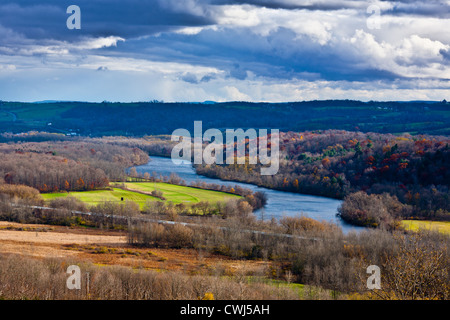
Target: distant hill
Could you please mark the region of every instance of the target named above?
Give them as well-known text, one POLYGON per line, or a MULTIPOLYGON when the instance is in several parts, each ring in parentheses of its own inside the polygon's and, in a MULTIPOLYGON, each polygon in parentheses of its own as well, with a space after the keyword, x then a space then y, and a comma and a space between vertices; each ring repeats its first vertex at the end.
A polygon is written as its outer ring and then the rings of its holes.
POLYGON ((323 100, 286 103, 215 102, 207 101, 200 103, 165 103, 156 101, 150 102, 124 103, 105 102, 101 103, 44 101, 38 103, 0 102, 0 132, 10 132, 17 133, 33 130, 98 136, 105 135, 136 135, 171 134, 176 128, 185 128, 192 131, 194 121, 203 120, 203 130, 210 128, 256 128, 279 129, 283 131, 295 131, 337 129, 353 131, 388 133, 397 133, 408 132, 413 134, 422 133, 438 135, 450 135, 450 104, 446 102, 417 101, 413 102, 366 102, 347 100, 323 100))
POLYGON ((40 104, 53 103, 65 103, 70 102, 77 103, 75 102, 84 103, 81 101, 68 101, 52 100, 45 100, 41 101, 36 101, 32 103, 36 104, 40 104))

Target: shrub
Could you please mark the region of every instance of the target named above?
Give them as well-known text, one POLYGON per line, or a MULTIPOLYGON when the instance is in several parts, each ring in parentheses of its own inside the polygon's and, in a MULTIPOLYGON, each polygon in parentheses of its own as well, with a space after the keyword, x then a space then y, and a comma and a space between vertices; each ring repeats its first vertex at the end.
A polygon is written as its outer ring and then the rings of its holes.
POLYGON ((333 229, 333 228, 337 228, 336 226, 324 221, 321 222, 308 217, 301 216, 299 217, 285 217, 281 218, 279 222, 284 229, 283 232, 289 234, 297 234, 305 232, 322 233, 322 234, 333 229))
POLYGON ((360 191, 349 195, 345 198, 341 206, 338 208, 339 216, 346 221, 353 224, 375 228, 377 227, 381 227, 389 229, 393 229, 397 227, 397 221, 402 214, 402 212, 408 209, 407 206, 399 202, 395 196, 392 196, 386 193, 380 195, 374 194, 369 195, 362 191, 360 191))
POLYGON ((39 204, 43 203, 42 197, 37 189, 23 185, 0 184, 0 194, 4 194, 7 195, 11 198, 17 198, 28 201, 32 203, 39 204))
POLYGON ((85 203, 79 199, 72 196, 68 196, 68 197, 55 198, 50 202, 49 206, 53 208, 57 208, 71 210, 75 211, 88 212, 87 207, 85 203))
POLYGON ((176 224, 177 225, 170 226, 165 228, 165 234, 167 241, 169 247, 175 248, 192 247, 193 245, 193 233, 192 229, 182 225, 176 224))

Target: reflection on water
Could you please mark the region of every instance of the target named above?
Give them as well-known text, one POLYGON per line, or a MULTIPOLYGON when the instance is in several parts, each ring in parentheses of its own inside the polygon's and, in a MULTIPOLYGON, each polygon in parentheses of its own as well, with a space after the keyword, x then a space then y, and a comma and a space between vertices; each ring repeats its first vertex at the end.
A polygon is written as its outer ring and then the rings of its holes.
POLYGON ((190 162, 186 161, 179 161, 175 164, 170 158, 156 157, 152 156, 149 163, 141 166, 136 167, 137 171, 142 173, 147 172, 151 174, 155 172, 159 175, 168 176, 172 173, 176 174, 181 178, 186 181, 187 185, 197 181, 229 186, 234 186, 238 185, 245 188, 266 193, 268 201, 265 207, 255 212, 259 218, 270 219, 273 217, 277 219, 286 216, 297 216, 302 214, 311 218, 318 220, 323 220, 336 223, 343 229, 345 234, 352 230, 357 231, 364 229, 364 228, 349 225, 336 217, 337 209, 341 202, 340 200, 322 197, 273 190, 243 183, 214 179, 198 175, 193 168, 190 162))

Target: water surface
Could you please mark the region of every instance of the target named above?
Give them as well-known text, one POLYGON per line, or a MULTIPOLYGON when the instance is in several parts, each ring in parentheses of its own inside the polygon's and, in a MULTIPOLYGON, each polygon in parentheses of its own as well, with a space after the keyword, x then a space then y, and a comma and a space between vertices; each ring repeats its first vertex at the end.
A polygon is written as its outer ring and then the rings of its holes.
POLYGON ((169 158, 158 157, 152 156, 149 163, 136 167, 137 171, 141 173, 147 172, 151 174, 155 172, 163 176, 170 176, 171 173, 175 173, 188 184, 198 181, 203 182, 229 186, 239 186, 256 191, 264 192, 267 196, 268 200, 265 207, 254 213, 260 218, 269 219, 274 218, 278 219, 284 216, 298 216, 302 214, 311 218, 335 223, 341 227, 345 234, 352 230, 357 231, 363 230, 364 228, 350 225, 336 217, 337 209, 342 201, 330 198, 280 191, 256 186, 256 185, 210 178, 203 176, 197 174, 192 166, 190 162, 184 161, 175 163, 169 158))

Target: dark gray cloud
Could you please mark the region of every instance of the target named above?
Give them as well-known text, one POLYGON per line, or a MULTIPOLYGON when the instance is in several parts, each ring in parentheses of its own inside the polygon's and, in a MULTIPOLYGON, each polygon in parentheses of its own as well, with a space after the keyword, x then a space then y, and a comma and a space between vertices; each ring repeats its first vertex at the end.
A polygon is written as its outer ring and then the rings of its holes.
MULTIPOLYGON (((189 1, 163 0, 77 0, 76 4, 82 8, 82 29, 75 32, 66 28, 66 8, 75 2, 71 0, 46 0, 42 1, 28 0, 3 0, 0 4, 0 25, 32 39, 51 39, 64 40, 89 36, 99 37, 114 36, 129 38, 152 35, 175 30, 181 27, 195 27, 213 25, 217 24, 217 17, 220 13, 222 5, 240 5, 244 4, 273 9, 331 11, 345 9, 359 9, 364 12, 371 2, 358 0, 330 1, 318 0, 305 2, 292 0, 193 0, 189 1)), ((441 0, 404 0, 400 1, 381 1, 392 4, 392 9, 383 10, 383 14, 396 15, 405 15, 409 14, 439 17, 450 17, 450 10, 447 4, 441 0)))
POLYGON ((159 0, 113 0, 109 1, 77 0, 76 4, 81 8, 82 18, 82 30, 67 30, 66 21, 69 16, 65 11, 75 1, 59 0, 47 0, 43 1, 27 0, 3 0, 0 4, 0 25, 33 39, 51 39, 64 40, 89 36, 99 37, 116 36, 130 38, 151 35, 161 32, 169 31, 181 26, 202 26, 214 24, 212 18, 207 15, 197 15, 192 12, 172 9, 159 0))
POLYGON ((188 83, 194 84, 198 84, 199 82, 196 75, 191 73, 186 73, 181 77, 181 81, 182 80, 188 83))
MULTIPOLYGON (((381 15, 390 18, 388 25, 378 30, 370 30, 366 24, 368 7, 372 2, 358 0, 316 0, 306 1, 284 0, 43 0, 1 0, 0 5, 0 72, 24 68, 49 68, 74 69, 83 66, 91 68, 96 77, 107 77, 110 82, 116 70, 140 70, 139 61, 149 70, 164 76, 154 76, 155 82, 170 78, 185 85, 205 88, 221 81, 246 84, 256 80, 264 83, 337 82, 353 83, 357 82, 392 85, 401 80, 404 85, 411 79, 448 79, 448 64, 450 53, 448 30, 449 7, 446 0, 409 0, 373 2, 381 7, 381 15), (67 7, 73 4, 80 6, 82 13, 82 30, 66 29, 67 7), (397 16, 411 18, 413 22, 395 22, 397 16), (167 64, 168 71, 160 65, 152 68, 151 62, 167 64), (203 67, 202 71, 192 68, 183 69, 180 65, 203 67), (440 18, 437 22, 430 18, 440 18), (415 22, 421 22, 417 28, 415 22)), ((228 88, 227 90, 238 95, 245 92, 228 88)))
POLYGON ((297 9, 314 10, 331 11, 354 8, 359 8, 365 5, 367 8, 367 5, 363 4, 361 6, 361 1, 348 0, 346 1, 322 0, 310 1, 280 0, 213 0, 209 0, 210 3, 216 5, 225 5, 244 4, 273 9, 290 9, 288 10, 297 9))
POLYGON ((183 81, 192 84, 206 83, 212 80, 216 79, 216 75, 212 74, 207 74, 199 78, 196 74, 188 72, 186 73, 185 73, 179 78, 183 81))
POLYGON ((450 49, 448 50, 441 49, 440 52, 440 53, 444 58, 445 60, 450 61, 450 49))
MULTIPOLYGON (((243 4, 274 9, 300 10, 323 11, 334 11, 348 9, 355 9, 365 11, 369 5, 376 4, 376 2, 356 0, 343 0, 339 1, 331 0, 317 0, 307 1, 285 0, 205 0, 214 5, 224 5, 243 4)), ((387 0, 380 0, 380 2, 392 4, 393 8, 385 11, 382 13, 391 15, 408 14, 412 14, 437 17, 450 17, 450 11, 444 9, 448 6, 445 0, 399 0, 395 1, 387 0)))
MULTIPOLYGON (((349 51, 347 47, 333 43, 322 45, 311 41, 306 37, 299 37, 291 30, 280 28, 275 32, 266 36, 251 34, 246 29, 212 31, 206 30, 198 34, 188 36, 180 34, 164 34, 158 37, 148 38, 132 50, 142 51, 146 47, 150 56, 167 62, 176 61, 190 64, 217 67, 226 71, 230 77, 240 80, 247 80, 249 71, 258 76, 290 80, 295 79, 316 80, 320 79, 335 81, 339 80, 360 81, 370 81, 375 79, 388 80, 395 80, 403 77, 390 70, 383 70, 383 66, 376 68, 359 65, 364 61, 365 57, 359 57, 357 51, 349 51)), ((182 80, 191 83, 199 83, 198 79, 187 73, 182 80)), ((118 50, 130 51, 125 42, 118 50)))
POLYGON ((393 4, 393 8, 388 10, 382 13, 397 16, 413 15, 434 17, 437 18, 450 18, 450 9, 448 5, 445 0, 430 0, 426 1, 422 0, 411 0, 389 1, 386 0, 382 2, 388 2, 393 4))

